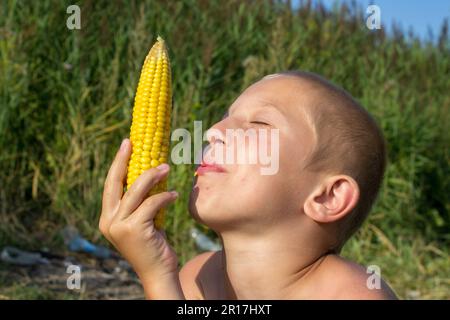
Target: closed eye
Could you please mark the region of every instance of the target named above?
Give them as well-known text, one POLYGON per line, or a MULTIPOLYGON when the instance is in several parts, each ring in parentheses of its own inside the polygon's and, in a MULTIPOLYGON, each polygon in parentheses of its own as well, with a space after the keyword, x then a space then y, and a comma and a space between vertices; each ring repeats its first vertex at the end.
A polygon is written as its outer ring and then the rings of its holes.
POLYGON ((250 123, 258 125, 263 125, 267 126, 270 124, 260 121, 251 121, 250 123))

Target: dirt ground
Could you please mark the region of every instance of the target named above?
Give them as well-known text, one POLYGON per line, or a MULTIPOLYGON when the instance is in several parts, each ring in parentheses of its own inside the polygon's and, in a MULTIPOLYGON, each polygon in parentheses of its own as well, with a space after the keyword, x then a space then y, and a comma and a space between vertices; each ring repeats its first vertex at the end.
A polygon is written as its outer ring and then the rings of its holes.
POLYGON ((139 280, 128 264, 122 259, 96 259, 84 254, 70 253, 69 255, 54 256, 49 259, 49 264, 45 264, 30 266, 19 266, 0 262, 0 299, 99 299, 103 300, 116 299, 144 299, 144 294, 139 280), (69 265, 80 267, 80 288, 69 289, 68 283, 73 285, 73 275, 70 271, 69 265))

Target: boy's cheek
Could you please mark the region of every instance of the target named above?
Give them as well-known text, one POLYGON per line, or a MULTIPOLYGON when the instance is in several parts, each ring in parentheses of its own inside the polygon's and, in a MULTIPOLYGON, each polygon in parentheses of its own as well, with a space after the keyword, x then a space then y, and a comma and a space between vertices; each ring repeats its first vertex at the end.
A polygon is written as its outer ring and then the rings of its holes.
POLYGON ((230 191, 235 199, 238 197, 239 201, 235 201, 240 205, 256 206, 254 204, 265 206, 268 201, 275 202, 285 193, 285 189, 288 188, 286 181, 288 180, 283 177, 283 173, 279 172, 274 175, 262 175, 258 172, 251 176, 242 176, 234 189, 233 187, 230 191))
POLYGON ((238 208, 246 210, 259 204, 267 202, 267 198, 273 200, 283 194, 289 180, 290 180, 286 170, 278 170, 274 175, 267 175, 261 174, 261 165, 233 165, 228 173, 223 174, 214 174, 204 177, 197 177, 191 194, 191 202, 204 206, 218 209, 227 201, 227 208, 234 205, 238 208))
POLYGON ((243 175, 229 180, 226 185, 222 184, 214 185, 200 184, 193 189, 190 199, 190 210, 192 217, 199 222, 207 225, 217 231, 223 226, 237 224, 243 221, 253 221, 263 223, 272 219, 274 215, 280 214, 288 202, 286 189, 288 186, 284 185, 278 177, 266 177, 258 175, 243 175))

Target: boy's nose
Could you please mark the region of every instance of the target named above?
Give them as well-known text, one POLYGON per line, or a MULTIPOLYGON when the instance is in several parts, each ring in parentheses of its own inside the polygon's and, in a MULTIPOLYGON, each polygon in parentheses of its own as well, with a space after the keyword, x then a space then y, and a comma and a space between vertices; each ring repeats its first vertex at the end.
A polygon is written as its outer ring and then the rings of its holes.
POLYGON ((225 136, 224 132, 225 130, 226 129, 222 128, 216 124, 206 131, 207 141, 212 145, 216 143, 216 142, 224 144, 226 144, 225 141, 225 136))
POLYGON ((225 140, 224 136, 220 130, 214 129, 213 130, 209 129, 206 133, 208 141, 210 145, 215 145, 213 144, 218 143, 225 144, 225 140))
POLYGON ((226 146, 225 140, 225 136, 224 131, 220 130, 216 123, 214 126, 207 130, 206 135, 208 143, 203 149, 202 152, 202 158, 204 161, 208 159, 210 160, 206 161, 207 162, 221 162, 221 160, 211 160, 212 154, 216 150, 222 149, 226 146))
POLYGON ((216 142, 219 142, 225 145, 230 145, 231 141, 227 141, 228 137, 227 130, 235 130, 239 128, 239 125, 236 120, 229 117, 224 117, 222 120, 214 124, 207 132, 207 139, 210 144, 212 144, 216 142))
POLYGON ((225 143, 222 139, 218 137, 212 136, 213 137, 207 139, 209 143, 202 149, 202 162, 207 163, 223 163, 223 159, 219 156, 218 157, 217 151, 220 154, 223 154, 223 152, 221 153, 219 151, 224 149, 225 143), (217 145, 215 144, 218 143, 217 145))

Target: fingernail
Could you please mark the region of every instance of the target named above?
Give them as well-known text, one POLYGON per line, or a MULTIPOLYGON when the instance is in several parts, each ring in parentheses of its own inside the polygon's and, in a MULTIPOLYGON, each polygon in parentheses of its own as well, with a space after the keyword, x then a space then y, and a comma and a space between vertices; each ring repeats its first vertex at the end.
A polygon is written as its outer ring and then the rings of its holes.
POLYGON ((171 195, 174 197, 178 197, 178 192, 174 191, 170 191, 171 195))
POLYGON ((121 144, 120 149, 121 152, 126 153, 128 144, 129 143, 129 139, 124 139, 121 144))
POLYGON ((166 173, 169 169, 169 165, 165 163, 163 163, 156 167, 157 169, 164 173, 165 171, 166 173))

